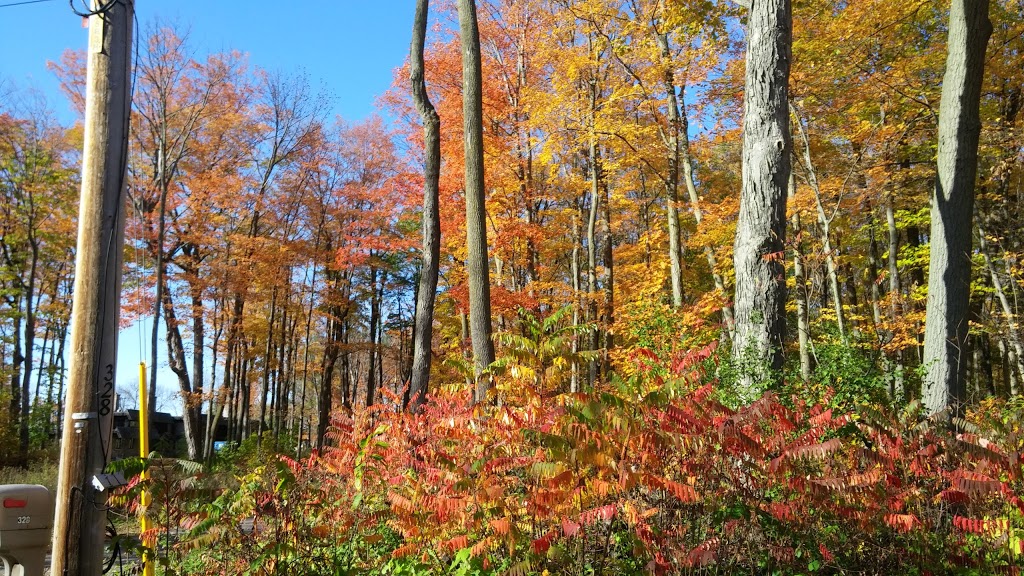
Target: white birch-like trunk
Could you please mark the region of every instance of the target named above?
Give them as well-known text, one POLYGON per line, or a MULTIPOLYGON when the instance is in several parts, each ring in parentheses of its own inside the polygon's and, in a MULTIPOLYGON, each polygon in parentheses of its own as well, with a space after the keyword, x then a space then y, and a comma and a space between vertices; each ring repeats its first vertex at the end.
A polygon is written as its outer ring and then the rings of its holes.
POLYGON ((791 55, 791 8, 789 0, 758 0, 753 2, 749 13, 746 63, 744 131, 742 161, 742 187, 739 217, 734 245, 736 334, 733 344, 733 355, 741 361, 740 394, 751 399, 767 379, 779 377, 783 364, 783 346, 785 334, 785 304, 786 298, 784 260, 787 192, 791 168, 791 140, 789 126, 788 85, 791 55))

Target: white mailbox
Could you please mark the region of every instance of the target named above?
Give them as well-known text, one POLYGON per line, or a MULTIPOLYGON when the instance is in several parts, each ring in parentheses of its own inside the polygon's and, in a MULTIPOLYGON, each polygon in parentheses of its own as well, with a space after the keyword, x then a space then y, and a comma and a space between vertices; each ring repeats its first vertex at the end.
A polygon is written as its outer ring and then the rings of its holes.
POLYGON ((53 505, 50 494, 45 486, 20 484, 18 485, 0 485, 0 560, 3 564, 7 576, 42 576, 44 568, 46 554, 50 544, 53 515, 53 505))

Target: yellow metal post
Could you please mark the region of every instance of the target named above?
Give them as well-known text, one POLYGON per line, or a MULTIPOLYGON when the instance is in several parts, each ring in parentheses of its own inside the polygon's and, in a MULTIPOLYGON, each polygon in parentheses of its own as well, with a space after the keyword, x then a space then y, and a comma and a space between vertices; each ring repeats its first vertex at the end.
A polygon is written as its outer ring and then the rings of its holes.
MULTIPOLYGON (((149 452, 148 393, 146 383, 146 366, 144 362, 140 362, 139 369, 139 455, 143 458, 148 458, 149 452)), ((142 544, 150 550, 155 548, 153 538, 146 533, 150 530, 150 524, 147 517, 148 507, 150 503, 150 493, 144 488, 141 494, 141 503, 143 510, 141 517, 141 524, 142 544)), ((151 552, 146 552, 143 558, 143 576, 154 576, 154 565, 151 552)), ((148 472, 143 471, 140 478, 145 482, 148 478, 148 472)))

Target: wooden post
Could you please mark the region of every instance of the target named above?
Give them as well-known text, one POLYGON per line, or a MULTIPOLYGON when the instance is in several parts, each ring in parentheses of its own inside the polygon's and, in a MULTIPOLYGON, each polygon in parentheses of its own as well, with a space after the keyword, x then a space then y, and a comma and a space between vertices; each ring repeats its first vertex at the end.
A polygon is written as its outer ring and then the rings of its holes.
POLYGON ((130 69, 134 0, 92 0, 93 15, 89 16, 89 34, 82 176, 70 347, 70 367, 63 427, 53 538, 51 574, 55 576, 98 576, 102 573, 106 492, 96 490, 91 483, 94 475, 101 473, 110 456, 122 267, 124 224, 124 194, 131 98, 130 69))
MULTIPOLYGON (((150 454, 149 443, 149 430, 150 424, 148 408, 148 396, 146 382, 146 366, 144 362, 139 363, 139 455, 143 458, 148 458, 150 454)), ((155 538, 147 534, 152 527, 148 516, 151 499, 148 487, 144 487, 140 497, 142 510, 140 520, 140 527, 142 544, 150 550, 143 553, 143 576, 154 576, 154 560, 152 551, 155 547, 155 538)), ((149 477, 148 471, 142 471, 140 478, 144 483, 149 477)))

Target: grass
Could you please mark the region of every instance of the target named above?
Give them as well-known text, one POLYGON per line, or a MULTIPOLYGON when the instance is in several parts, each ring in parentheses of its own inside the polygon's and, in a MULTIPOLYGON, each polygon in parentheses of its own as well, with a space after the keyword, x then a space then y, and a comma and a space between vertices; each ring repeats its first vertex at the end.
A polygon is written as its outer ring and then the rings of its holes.
POLYGON ((54 460, 45 460, 32 463, 28 469, 23 469, 16 467, 8 467, 0 466, 0 485, 9 484, 37 484, 45 486, 50 490, 51 494, 55 492, 58 474, 58 463, 54 460))

